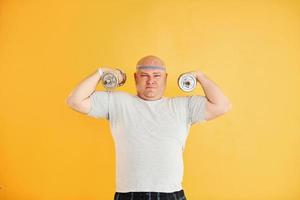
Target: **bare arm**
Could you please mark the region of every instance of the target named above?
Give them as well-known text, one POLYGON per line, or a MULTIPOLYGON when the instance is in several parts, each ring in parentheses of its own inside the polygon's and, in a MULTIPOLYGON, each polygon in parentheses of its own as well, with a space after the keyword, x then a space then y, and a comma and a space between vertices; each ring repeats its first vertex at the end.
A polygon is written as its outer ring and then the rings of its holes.
POLYGON ((195 72, 195 73, 197 80, 201 85, 203 89, 207 99, 208 100, 206 104, 205 115, 206 120, 210 120, 215 118, 227 112, 231 109, 232 105, 229 100, 223 93, 219 87, 202 72, 198 71, 199 72, 195 72))
POLYGON ((77 85, 73 91, 71 92, 67 98, 66 103, 73 109, 82 113, 87 113, 89 112, 91 107, 90 100, 89 96, 95 91, 96 87, 100 80, 100 75, 97 68, 97 70, 87 77, 77 85))

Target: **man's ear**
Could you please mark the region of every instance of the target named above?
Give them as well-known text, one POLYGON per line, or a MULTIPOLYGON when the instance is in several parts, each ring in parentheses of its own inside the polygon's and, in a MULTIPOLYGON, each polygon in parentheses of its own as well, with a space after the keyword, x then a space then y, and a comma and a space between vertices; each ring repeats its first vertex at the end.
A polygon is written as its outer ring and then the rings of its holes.
POLYGON ((137 80, 136 81, 137 77, 137 76, 136 71, 134 74, 135 84, 137 80))
POLYGON ((166 72, 165 77, 165 85, 167 82, 167 78, 168 74, 166 72))

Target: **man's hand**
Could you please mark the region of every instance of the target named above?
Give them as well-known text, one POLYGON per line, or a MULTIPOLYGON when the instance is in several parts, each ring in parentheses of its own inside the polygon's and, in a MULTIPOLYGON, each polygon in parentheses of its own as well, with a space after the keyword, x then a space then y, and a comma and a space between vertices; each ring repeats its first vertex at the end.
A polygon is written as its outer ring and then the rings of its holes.
POLYGON ((110 68, 100 67, 100 69, 104 72, 110 71, 109 72, 116 70, 112 68, 110 68))
POLYGON ((121 72, 121 71, 118 70, 114 68, 106 68, 100 67, 100 68, 104 74, 104 72, 112 72, 116 74, 118 76, 119 80, 122 80, 123 76, 121 72))
POLYGON ((196 78, 197 82, 199 82, 201 85, 201 79, 205 77, 205 74, 203 72, 199 71, 189 71, 191 72, 187 72, 191 74, 196 78))

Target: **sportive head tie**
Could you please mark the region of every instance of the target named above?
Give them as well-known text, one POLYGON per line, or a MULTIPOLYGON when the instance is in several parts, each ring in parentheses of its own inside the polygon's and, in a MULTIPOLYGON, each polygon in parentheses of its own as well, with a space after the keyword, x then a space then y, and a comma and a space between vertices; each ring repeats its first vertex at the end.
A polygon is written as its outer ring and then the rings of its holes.
POLYGON ((155 70, 156 69, 165 71, 165 67, 161 66, 157 66, 145 65, 138 65, 136 68, 136 70, 144 69, 148 69, 152 70, 150 69, 155 70))

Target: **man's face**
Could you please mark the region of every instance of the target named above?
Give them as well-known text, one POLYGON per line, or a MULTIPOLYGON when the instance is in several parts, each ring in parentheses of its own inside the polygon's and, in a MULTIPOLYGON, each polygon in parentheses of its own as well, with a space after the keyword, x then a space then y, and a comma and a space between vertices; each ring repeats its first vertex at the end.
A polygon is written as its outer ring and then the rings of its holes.
POLYGON ((156 100, 160 99, 163 95, 166 85, 167 74, 165 70, 159 69, 138 69, 136 73, 134 74, 137 92, 138 96, 146 100, 156 100))

